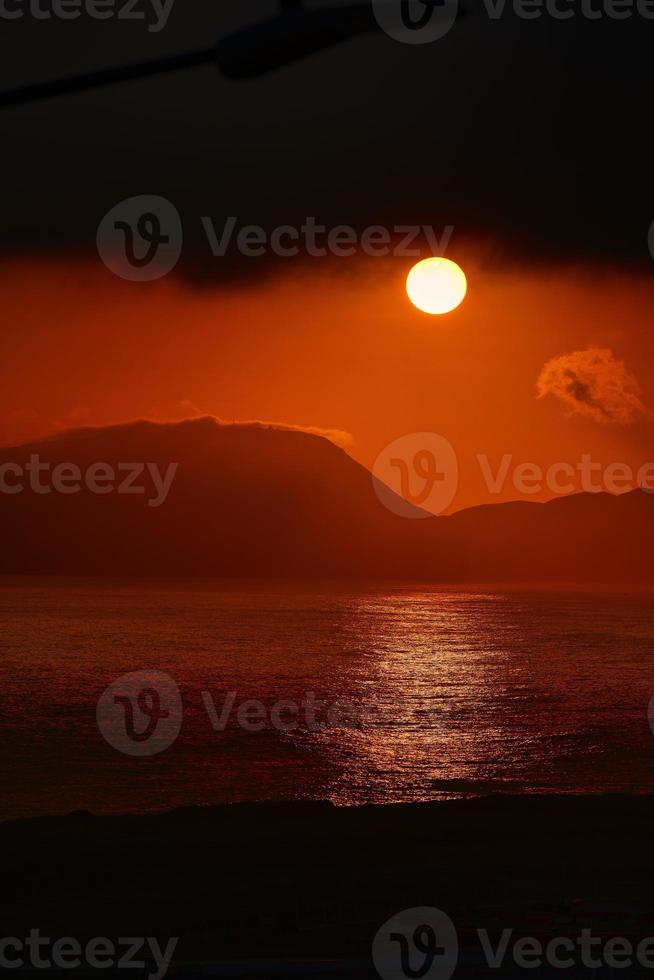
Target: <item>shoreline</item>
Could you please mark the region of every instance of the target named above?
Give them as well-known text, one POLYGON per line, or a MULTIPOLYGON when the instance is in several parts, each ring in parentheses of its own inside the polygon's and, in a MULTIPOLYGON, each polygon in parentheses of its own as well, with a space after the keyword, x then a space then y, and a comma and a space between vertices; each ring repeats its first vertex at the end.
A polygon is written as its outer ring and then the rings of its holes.
POLYGON ((572 795, 499 796, 425 803, 341 807, 319 802, 251 803, 180 809, 148 815, 96 816, 84 813, 7 821, 0 825, 0 855, 8 882, 1 905, 5 935, 22 935, 41 923, 54 935, 178 935, 180 961, 209 961, 326 958, 365 960, 379 925, 403 909, 429 905, 447 911, 463 933, 471 926, 508 927, 538 935, 577 927, 582 922, 613 935, 641 934, 643 920, 651 921, 651 887, 654 859, 649 843, 654 822, 654 796, 572 795))

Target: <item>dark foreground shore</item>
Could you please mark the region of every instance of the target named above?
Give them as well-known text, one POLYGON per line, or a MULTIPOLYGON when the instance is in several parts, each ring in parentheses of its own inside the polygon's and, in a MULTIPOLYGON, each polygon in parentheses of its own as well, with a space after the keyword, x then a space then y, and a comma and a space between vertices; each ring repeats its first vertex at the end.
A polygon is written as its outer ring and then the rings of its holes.
POLYGON ((476 929, 485 927, 492 936, 507 927, 528 936, 573 935, 585 926, 602 936, 654 936, 653 852, 654 797, 507 796, 463 801, 341 809, 318 803, 255 804, 179 810, 161 815, 97 817, 86 814, 8 822, 0 825, 0 861, 4 872, 0 907, 3 936, 24 937, 35 927, 48 937, 161 937, 180 937, 168 976, 206 975, 271 977, 313 975, 374 976, 370 945, 380 925, 403 909, 428 905, 446 911, 456 925, 462 950, 471 949, 476 929))

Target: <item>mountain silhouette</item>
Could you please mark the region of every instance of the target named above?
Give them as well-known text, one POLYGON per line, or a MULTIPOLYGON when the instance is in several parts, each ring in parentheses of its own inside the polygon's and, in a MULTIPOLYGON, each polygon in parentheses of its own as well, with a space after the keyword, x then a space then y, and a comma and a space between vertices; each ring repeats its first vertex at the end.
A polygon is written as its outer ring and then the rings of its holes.
MULTIPOLYGON (((639 490, 621 495, 577 494, 546 503, 518 502, 477 506, 446 517, 410 521, 386 509, 374 494, 371 473, 326 438, 301 431, 257 424, 225 425, 210 417, 171 424, 145 422, 72 430, 42 441, 0 451, 0 463, 23 467, 35 456, 52 468, 62 463, 75 464, 83 474, 100 462, 116 472, 112 487, 131 477, 130 492, 109 492, 107 470, 96 474, 95 493, 83 483, 79 492, 36 492, 14 469, 5 476, 6 485, 25 484, 22 492, 0 494, 0 574, 215 576, 241 578, 367 578, 445 582, 529 582, 646 584, 653 581, 652 561, 654 495, 639 490), (166 495, 147 469, 135 476, 133 463, 156 467, 160 479, 177 464, 166 495)), ((42 486, 52 482, 49 472, 39 477, 42 486)))

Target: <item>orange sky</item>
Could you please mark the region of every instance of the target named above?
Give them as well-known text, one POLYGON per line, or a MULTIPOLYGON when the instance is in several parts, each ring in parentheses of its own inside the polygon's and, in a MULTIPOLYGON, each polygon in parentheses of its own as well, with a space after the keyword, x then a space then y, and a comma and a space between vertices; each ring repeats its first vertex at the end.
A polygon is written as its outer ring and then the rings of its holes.
MULTIPOLYGON (((546 361, 591 346, 609 349, 640 382, 644 406, 654 406, 654 342, 651 329, 654 288, 653 278, 612 277, 604 270, 502 270, 457 254, 468 276, 469 292, 462 308, 444 317, 430 317, 411 308, 403 288, 410 260, 350 259, 338 268, 308 263, 258 285, 200 288, 173 276, 151 284, 128 283, 115 278, 96 261, 29 260, 4 263, 0 276, 5 328, 2 332, 1 443, 11 444, 70 425, 107 423, 140 417, 165 420, 212 413, 224 419, 262 419, 351 432, 351 454, 368 467, 388 442, 410 431, 434 431, 447 437, 457 452, 462 480, 452 510, 487 500, 514 499, 519 496, 509 479, 501 494, 489 498, 475 454, 486 454, 495 469, 503 454, 512 454, 514 463, 577 462, 583 452, 602 462, 624 462, 636 468, 654 458, 651 418, 647 415, 629 425, 602 424, 591 418, 570 415, 556 397, 536 398, 536 382, 546 361)), ((532 500, 552 496, 546 490, 532 500)))

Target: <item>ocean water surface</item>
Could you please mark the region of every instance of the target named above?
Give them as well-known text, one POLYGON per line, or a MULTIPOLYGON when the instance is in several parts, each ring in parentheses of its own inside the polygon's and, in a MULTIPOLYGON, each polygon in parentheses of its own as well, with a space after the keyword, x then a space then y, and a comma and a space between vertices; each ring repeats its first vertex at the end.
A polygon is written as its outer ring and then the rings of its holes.
POLYGON ((326 799, 340 805, 418 801, 500 792, 654 792, 654 738, 648 720, 648 703, 654 692, 654 603, 650 595, 569 593, 370 584, 277 584, 196 582, 22 580, 1 582, 0 735, 1 818, 89 810, 95 813, 144 812, 181 806, 267 799, 326 799), (126 673, 143 670, 165 672, 179 685, 183 714, 179 736, 164 752, 146 757, 127 756, 106 742, 95 718, 98 700, 107 686, 126 673), (238 722, 238 707, 253 699, 263 704, 263 730, 251 731, 238 722), (213 728, 207 702, 221 715, 226 699, 232 704, 221 731, 213 728), (284 730, 271 722, 275 704, 284 730))

